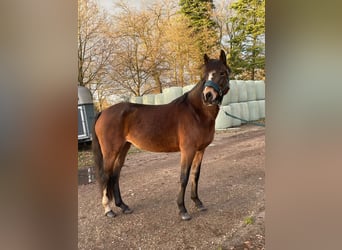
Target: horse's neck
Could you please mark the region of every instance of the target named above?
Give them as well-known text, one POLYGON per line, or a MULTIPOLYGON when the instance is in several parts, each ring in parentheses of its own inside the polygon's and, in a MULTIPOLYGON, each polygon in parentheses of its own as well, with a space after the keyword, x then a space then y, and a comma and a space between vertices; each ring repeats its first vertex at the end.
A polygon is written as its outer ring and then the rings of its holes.
POLYGON ((202 80, 188 93, 188 97, 189 101, 196 111, 196 112, 201 114, 208 118, 208 119, 212 119, 215 120, 218 113, 219 109, 218 105, 208 106, 203 102, 202 97, 202 93, 204 81, 202 80))

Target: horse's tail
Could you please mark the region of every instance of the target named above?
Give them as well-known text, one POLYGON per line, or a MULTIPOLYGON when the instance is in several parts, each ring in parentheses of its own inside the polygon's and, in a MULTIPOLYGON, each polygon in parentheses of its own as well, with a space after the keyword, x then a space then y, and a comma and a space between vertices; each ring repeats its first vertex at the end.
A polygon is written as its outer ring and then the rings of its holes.
POLYGON ((96 122, 102 113, 100 112, 96 115, 93 128, 92 152, 93 151, 95 167, 97 180, 99 184, 100 191, 102 197, 104 188, 108 189, 107 190, 107 196, 109 200, 113 200, 114 181, 112 177, 105 172, 104 167, 103 155, 102 152, 95 129, 96 122))

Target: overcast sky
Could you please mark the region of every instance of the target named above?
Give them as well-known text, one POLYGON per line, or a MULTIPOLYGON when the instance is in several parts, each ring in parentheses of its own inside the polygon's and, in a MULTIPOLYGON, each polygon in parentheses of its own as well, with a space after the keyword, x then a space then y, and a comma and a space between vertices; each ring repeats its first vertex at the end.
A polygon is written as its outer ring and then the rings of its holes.
MULTIPOLYGON (((97 0, 103 8, 110 11, 112 9, 115 2, 118 2, 118 0, 97 0)), ((134 1, 128 1, 134 6, 140 7, 138 6, 140 6, 142 2, 143 2, 147 0, 132 0, 134 1)), ((158 0, 149 0, 151 1, 147 1, 150 3, 158 0)))
MULTIPOLYGON (((97 0, 101 6, 105 9, 109 11, 112 9, 113 9, 113 3, 118 2, 118 0, 97 0)), ((150 3, 159 1, 157 0, 133 0, 128 2, 134 6, 139 7, 144 2, 150 3)), ((231 2, 231 0, 214 0, 214 4, 217 5, 217 3, 224 1, 227 2, 231 2)))

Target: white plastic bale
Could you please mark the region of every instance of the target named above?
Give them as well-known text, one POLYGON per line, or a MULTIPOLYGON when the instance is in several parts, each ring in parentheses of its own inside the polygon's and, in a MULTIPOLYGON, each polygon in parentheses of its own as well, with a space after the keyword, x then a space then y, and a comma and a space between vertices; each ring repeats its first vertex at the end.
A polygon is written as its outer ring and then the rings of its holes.
POLYGON ((141 96, 137 96, 135 99, 136 103, 141 104, 143 103, 143 97, 141 96))
MULTIPOLYGON (((241 118, 241 114, 240 103, 233 103, 229 105, 231 108, 231 114, 234 116, 241 118)), ((232 126, 240 126, 241 124, 241 120, 233 118, 232 119, 232 126)))
POLYGON ((239 92, 237 84, 237 81, 235 80, 231 80, 230 83, 230 89, 228 93, 230 92, 230 103, 238 103, 239 101, 239 92))
POLYGON ((239 102, 246 102, 248 101, 247 92, 247 86, 246 81, 238 80, 236 81, 237 83, 239 98, 238 97, 239 102))
POLYGON ((250 101, 249 103, 248 101, 249 117, 249 121, 255 121, 260 119, 259 108, 259 106, 258 101, 250 101))
POLYGON ((160 94, 157 94, 155 95, 154 104, 159 105, 164 104, 164 96, 161 92, 160 94))
POLYGON ((143 100, 143 104, 153 105, 154 103, 154 101, 155 95, 150 94, 146 94, 148 95, 144 95, 142 98, 143 100))
POLYGON ((231 113, 231 107, 229 106, 221 106, 221 110, 220 108, 217 118, 216 116, 215 127, 215 129, 225 129, 231 127, 232 127, 232 118, 226 115, 224 112, 225 111, 229 113, 231 113))
POLYGON ((260 80, 261 81, 255 81, 256 93, 256 100, 264 100, 265 98, 265 82, 260 80))
MULTIPOLYGON (((240 112, 241 116, 240 118, 245 120, 248 121, 249 121, 249 112, 248 103, 246 102, 242 102, 244 103, 239 103, 240 105, 240 112)), ((241 121, 242 124, 246 123, 245 121, 241 121)))
POLYGON ((143 98, 140 96, 131 96, 130 101, 131 103, 135 103, 142 104, 143 102, 143 98))
POLYGON ((265 100, 258 100, 260 101, 256 101, 258 102, 259 114, 259 118, 265 118, 265 100))
POLYGON ((221 105, 223 106, 226 106, 231 103, 231 91, 230 89, 226 95, 224 95, 221 105))
POLYGON ((248 101, 255 101, 256 99, 256 86, 254 81, 250 80, 248 81, 246 81, 247 89, 247 95, 248 101))
POLYGON ((180 96, 183 95, 183 88, 181 87, 171 87, 163 90, 164 99, 164 103, 166 104, 169 103, 180 96))
POLYGON ((183 94, 190 91, 191 90, 192 90, 195 85, 196 84, 190 84, 192 85, 187 85, 183 87, 183 94))

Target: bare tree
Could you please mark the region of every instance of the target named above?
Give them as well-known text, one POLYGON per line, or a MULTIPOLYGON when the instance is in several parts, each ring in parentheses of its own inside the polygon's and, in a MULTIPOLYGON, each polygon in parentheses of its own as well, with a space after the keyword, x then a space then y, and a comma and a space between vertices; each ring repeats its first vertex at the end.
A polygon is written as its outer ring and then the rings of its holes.
POLYGON ((113 22, 115 26, 113 30, 115 43, 114 60, 111 66, 111 72, 112 80, 118 84, 124 89, 137 96, 153 92, 162 92, 162 85, 161 75, 170 68, 165 57, 166 53, 164 47, 164 35, 165 31, 164 26, 170 11, 166 11, 164 6, 156 4, 151 7, 140 10, 136 10, 124 2, 120 2, 117 6, 119 12, 113 16, 113 22))
POLYGON ((113 48, 111 41, 108 36, 108 29, 109 25, 106 13, 100 11, 99 8, 95 2, 91 0, 78 0, 78 84, 82 86, 86 86, 91 90, 93 95, 103 82, 103 78, 106 72, 112 54, 113 48))
POLYGON ((138 10, 121 1, 116 7, 120 10, 114 17, 115 28, 114 28, 116 48, 114 54, 115 61, 112 65, 111 73, 113 81, 118 83, 124 89, 138 96, 152 92, 162 92, 163 86, 173 86, 171 85, 183 86, 189 83, 196 83, 199 70, 198 66, 202 60, 202 56, 197 45, 198 39, 189 28, 189 21, 179 14, 178 0, 164 0, 161 2, 152 4, 138 10))
POLYGON ((189 27, 189 21, 181 15, 176 15, 171 18, 165 31, 166 48, 168 52, 168 59, 170 66, 169 79, 173 79, 171 85, 182 86, 186 85, 188 83, 194 83, 199 79, 195 78, 198 76, 199 70, 198 66, 202 63, 202 56, 198 46, 196 44, 197 39, 192 35, 193 33, 189 27))
MULTIPOLYGON (((164 86, 181 86, 198 82, 199 66, 202 61, 202 55, 198 48, 199 37, 189 30, 189 22, 179 14, 178 0, 164 0, 152 3, 147 2, 142 8, 137 9, 128 4, 127 0, 120 0, 115 7, 115 12, 110 16, 100 11, 94 0, 79 0, 79 49, 78 53, 79 63, 79 84, 91 88, 94 98, 98 100, 100 109, 108 96, 114 94, 131 94, 139 96, 149 93, 161 93, 164 86)), ((209 41, 212 37, 206 37, 209 41)))

